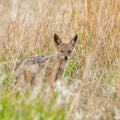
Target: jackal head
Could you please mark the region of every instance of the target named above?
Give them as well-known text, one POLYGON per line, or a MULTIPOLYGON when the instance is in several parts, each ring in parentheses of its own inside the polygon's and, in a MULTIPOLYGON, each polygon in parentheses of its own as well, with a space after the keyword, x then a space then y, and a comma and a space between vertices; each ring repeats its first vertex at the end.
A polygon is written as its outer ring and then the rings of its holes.
POLYGON ((72 52, 76 43, 78 39, 78 35, 75 35, 73 39, 69 42, 67 43, 63 43, 61 39, 60 39, 56 33, 54 35, 54 42, 57 49, 57 51, 59 59, 66 60, 66 61, 69 60, 72 54, 72 52))

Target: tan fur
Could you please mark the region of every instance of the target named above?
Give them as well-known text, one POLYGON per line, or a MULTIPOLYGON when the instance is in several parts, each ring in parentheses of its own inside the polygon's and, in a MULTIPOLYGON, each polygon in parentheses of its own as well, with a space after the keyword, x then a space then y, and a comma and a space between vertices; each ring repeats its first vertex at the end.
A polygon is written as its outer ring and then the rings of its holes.
POLYGON ((18 74, 16 80, 16 85, 17 85, 19 90, 22 91, 27 87, 25 86, 31 86, 32 93, 33 91, 34 93, 32 94, 37 94, 39 92, 40 88, 40 84, 43 82, 49 82, 51 87, 52 92, 54 93, 54 87, 55 89, 54 83, 64 72, 68 62, 70 58, 75 44, 77 40, 77 35, 68 43, 62 43, 61 39, 56 35, 58 34, 54 34, 54 41, 57 51, 57 53, 52 55, 43 57, 39 57, 29 58, 24 60, 19 67, 18 72, 18 74))

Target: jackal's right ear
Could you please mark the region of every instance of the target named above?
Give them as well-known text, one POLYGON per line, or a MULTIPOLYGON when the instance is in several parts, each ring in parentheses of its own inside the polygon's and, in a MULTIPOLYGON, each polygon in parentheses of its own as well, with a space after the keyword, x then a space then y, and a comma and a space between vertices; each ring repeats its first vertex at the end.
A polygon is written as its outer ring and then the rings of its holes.
POLYGON ((54 42, 57 47, 59 45, 63 42, 61 40, 55 32, 54 35, 54 42))

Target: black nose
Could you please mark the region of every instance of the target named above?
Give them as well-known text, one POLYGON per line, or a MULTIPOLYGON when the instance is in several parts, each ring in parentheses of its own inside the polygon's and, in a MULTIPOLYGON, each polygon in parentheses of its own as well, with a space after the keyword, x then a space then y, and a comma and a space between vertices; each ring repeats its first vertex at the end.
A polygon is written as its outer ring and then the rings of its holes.
POLYGON ((65 60, 69 59, 67 58, 69 57, 65 57, 65 60))

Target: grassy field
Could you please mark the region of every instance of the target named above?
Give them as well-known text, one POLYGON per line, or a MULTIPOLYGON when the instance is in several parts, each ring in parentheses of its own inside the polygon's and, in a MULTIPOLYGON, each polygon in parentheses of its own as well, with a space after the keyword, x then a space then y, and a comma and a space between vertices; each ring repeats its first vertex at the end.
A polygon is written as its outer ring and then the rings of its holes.
POLYGON ((0 0, 0 120, 120 120, 120 0, 51 0, 0 0), (15 78, 16 74, 16 69, 20 63, 24 58, 31 57, 37 55, 39 56, 54 53, 55 49, 53 41, 52 41, 54 32, 56 33, 61 37, 63 41, 69 41, 76 33, 80 36, 77 44, 74 50, 74 53, 65 73, 61 80, 56 83, 56 88, 58 92, 54 99, 52 100, 49 99, 49 92, 45 94, 41 92, 38 98, 28 102, 28 100, 26 96, 13 95, 10 86, 11 81, 15 78))

